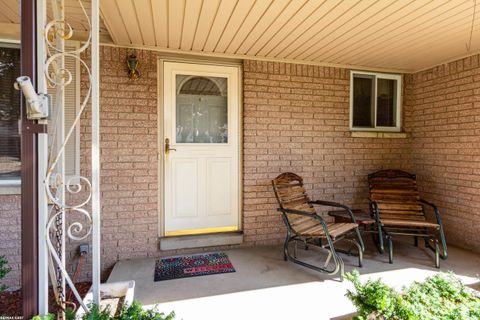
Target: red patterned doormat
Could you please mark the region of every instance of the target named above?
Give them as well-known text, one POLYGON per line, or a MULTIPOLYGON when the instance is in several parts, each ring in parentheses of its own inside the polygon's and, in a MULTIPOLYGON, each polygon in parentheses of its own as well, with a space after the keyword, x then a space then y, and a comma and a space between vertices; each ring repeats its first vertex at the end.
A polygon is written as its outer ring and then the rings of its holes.
POLYGON ((225 253, 211 253, 207 254, 203 254, 175 257, 169 257, 156 260, 154 281, 158 281, 182 278, 199 276, 235 272, 234 268, 228 257, 225 253))

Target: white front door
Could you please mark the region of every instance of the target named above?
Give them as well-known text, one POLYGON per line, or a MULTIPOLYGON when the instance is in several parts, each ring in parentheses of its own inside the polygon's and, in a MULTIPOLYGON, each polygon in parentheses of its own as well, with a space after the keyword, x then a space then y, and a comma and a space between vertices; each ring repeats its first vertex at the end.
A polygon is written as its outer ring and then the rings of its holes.
POLYGON ((231 231, 239 229, 239 130, 238 67, 172 62, 163 62, 164 136, 163 146, 164 158, 164 234, 168 236, 231 231))

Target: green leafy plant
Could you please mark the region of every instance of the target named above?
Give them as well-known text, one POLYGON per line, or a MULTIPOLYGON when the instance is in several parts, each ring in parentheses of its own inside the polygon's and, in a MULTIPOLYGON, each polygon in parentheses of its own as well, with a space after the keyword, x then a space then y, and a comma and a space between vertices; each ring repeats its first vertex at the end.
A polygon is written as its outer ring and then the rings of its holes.
MULTIPOLYGON (((114 316, 110 316, 110 310, 108 307, 101 310, 97 305, 89 305, 89 311, 82 316, 81 320, 174 320, 175 316, 174 311, 167 315, 161 312, 156 311, 156 308, 144 310, 138 301, 134 301, 131 305, 123 307, 119 314, 114 316)), ((67 308, 65 315, 65 320, 76 320, 75 313, 71 308, 67 308)), ((37 316, 33 317, 33 320, 54 320, 55 316, 51 314, 47 316, 37 316)))
POLYGON ((52 314, 50 314, 46 316, 38 316, 38 315, 33 317, 32 320, 55 320, 55 316, 52 314))
MULTIPOLYGON (((8 266, 8 262, 5 257, 6 256, 0 256, 0 280, 4 278, 11 270, 10 266, 9 268, 8 266)), ((8 287, 0 283, 0 293, 6 290, 7 288, 8 287)))
POLYGON ((361 283, 358 271, 354 271, 345 277, 354 284, 355 292, 348 290, 346 295, 357 308, 358 313, 357 320, 371 319, 419 320, 450 319, 462 319, 469 320, 480 319, 480 295, 467 287, 452 273, 439 273, 421 282, 415 282, 410 286, 403 289, 403 293, 399 293, 379 280, 369 280, 365 283, 361 283))
POLYGON ((359 274, 357 270, 354 271, 345 275, 345 278, 353 283, 355 288, 355 293, 349 290, 348 290, 346 295, 357 308, 358 312, 356 319, 360 320, 367 319, 410 319, 409 316, 408 311, 404 304, 401 296, 393 289, 389 287, 379 280, 370 280, 363 284, 361 283, 359 274))

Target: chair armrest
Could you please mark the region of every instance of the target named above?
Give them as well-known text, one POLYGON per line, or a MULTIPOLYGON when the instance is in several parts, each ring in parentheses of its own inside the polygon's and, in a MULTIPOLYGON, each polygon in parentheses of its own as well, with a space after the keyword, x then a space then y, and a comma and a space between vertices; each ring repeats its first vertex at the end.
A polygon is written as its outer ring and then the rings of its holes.
POLYGON ((426 200, 422 199, 420 199, 421 203, 422 203, 433 208, 436 218, 438 224, 441 225, 442 225, 441 217, 440 212, 437 206, 434 204, 426 200))
POLYGON ((328 201, 318 200, 314 200, 316 201, 311 201, 308 203, 315 205, 319 205, 332 207, 336 207, 344 209, 350 216, 351 219, 353 223, 357 223, 352 211, 351 208, 345 205, 339 203, 328 201))
POLYGON ((276 210, 285 214, 292 214, 304 216, 312 218, 318 220, 321 224, 323 228, 325 233, 328 233, 328 228, 326 223, 324 219, 320 216, 319 215, 306 212, 298 210, 287 209, 281 208, 279 208, 276 210))
POLYGON ((440 240, 442 244, 442 252, 440 255, 441 258, 445 260, 448 256, 447 245, 445 236, 442 223, 440 212, 437 206, 434 204, 423 199, 420 199, 421 203, 422 203, 429 206, 433 208, 436 217, 437 223, 439 226, 440 240))

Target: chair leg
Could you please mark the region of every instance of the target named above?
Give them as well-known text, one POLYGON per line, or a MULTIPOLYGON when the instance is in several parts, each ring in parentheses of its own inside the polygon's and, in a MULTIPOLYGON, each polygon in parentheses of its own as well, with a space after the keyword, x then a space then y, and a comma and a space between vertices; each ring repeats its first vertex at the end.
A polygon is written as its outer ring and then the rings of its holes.
POLYGON ((358 260, 358 264, 361 269, 363 266, 363 251, 361 250, 359 250, 358 260))
POLYGON ((441 244, 442 249, 442 253, 440 254, 440 258, 444 260, 446 260, 448 256, 448 252, 446 240, 442 225, 440 225, 440 228, 438 232, 439 232, 441 244))
POLYGON ((288 259, 289 254, 288 253, 288 246, 290 241, 290 237, 288 233, 287 234, 284 244, 284 261, 287 261, 288 259))
POLYGON ((440 253, 439 240, 433 235, 432 234, 429 238, 425 238, 425 247, 433 251, 435 255, 435 267, 438 268, 440 267, 440 258, 442 258, 442 254, 440 253), (433 247, 432 244, 431 244, 433 241, 433 247))
POLYGON ((363 241, 362 234, 358 226, 357 226, 355 230, 356 235, 357 237, 358 243, 360 247, 360 251, 364 252, 363 251, 365 250, 365 246, 363 241))
POLYGON ((435 266, 436 268, 440 268, 440 259, 439 244, 437 239, 434 239, 435 247, 435 266))
POLYGON ((327 233, 326 238, 328 245, 329 250, 332 256, 335 263, 335 268, 333 272, 330 274, 335 274, 340 271, 340 281, 343 281, 344 269, 344 265, 343 261, 339 255, 337 254, 331 238, 327 233))
POLYGON ((372 233, 372 236, 375 244, 380 254, 383 254, 384 252, 383 233, 381 227, 382 226, 377 225, 377 235, 374 234, 376 233, 372 233))
POLYGON ((337 256, 339 260, 340 268, 340 280, 342 283, 344 279, 345 269, 343 259, 342 261, 341 257, 337 256))
POLYGON ((417 247, 418 247, 418 237, 416 236, 414 236, 414 246, 417 247))
POLYGON ((389 259, 389 263, 392 264, 393 262, 393 243, 392 238, 389 234, 388 236, 387 234, 386 239, 388 243, 388 249, 389 259))
POLYGON ((324 268, 328 268, 327 267, 332 257, 332 254, 330 250, 328 251, 328 255, 324 265, 324 268))
MULTIPOLYGON (((358 252, 358 263, 359 267, 363 267, 363 251, 361 246, 358 242, 353 239, 344 239, 346 240, 352 245, 356 247, 358 252)), ((349 255, 351 255, 351 250, 352 246, 350 246, 350 248, 346 253, 349 255)), ((339 251, 342 252, 344 251, 339 251)))

